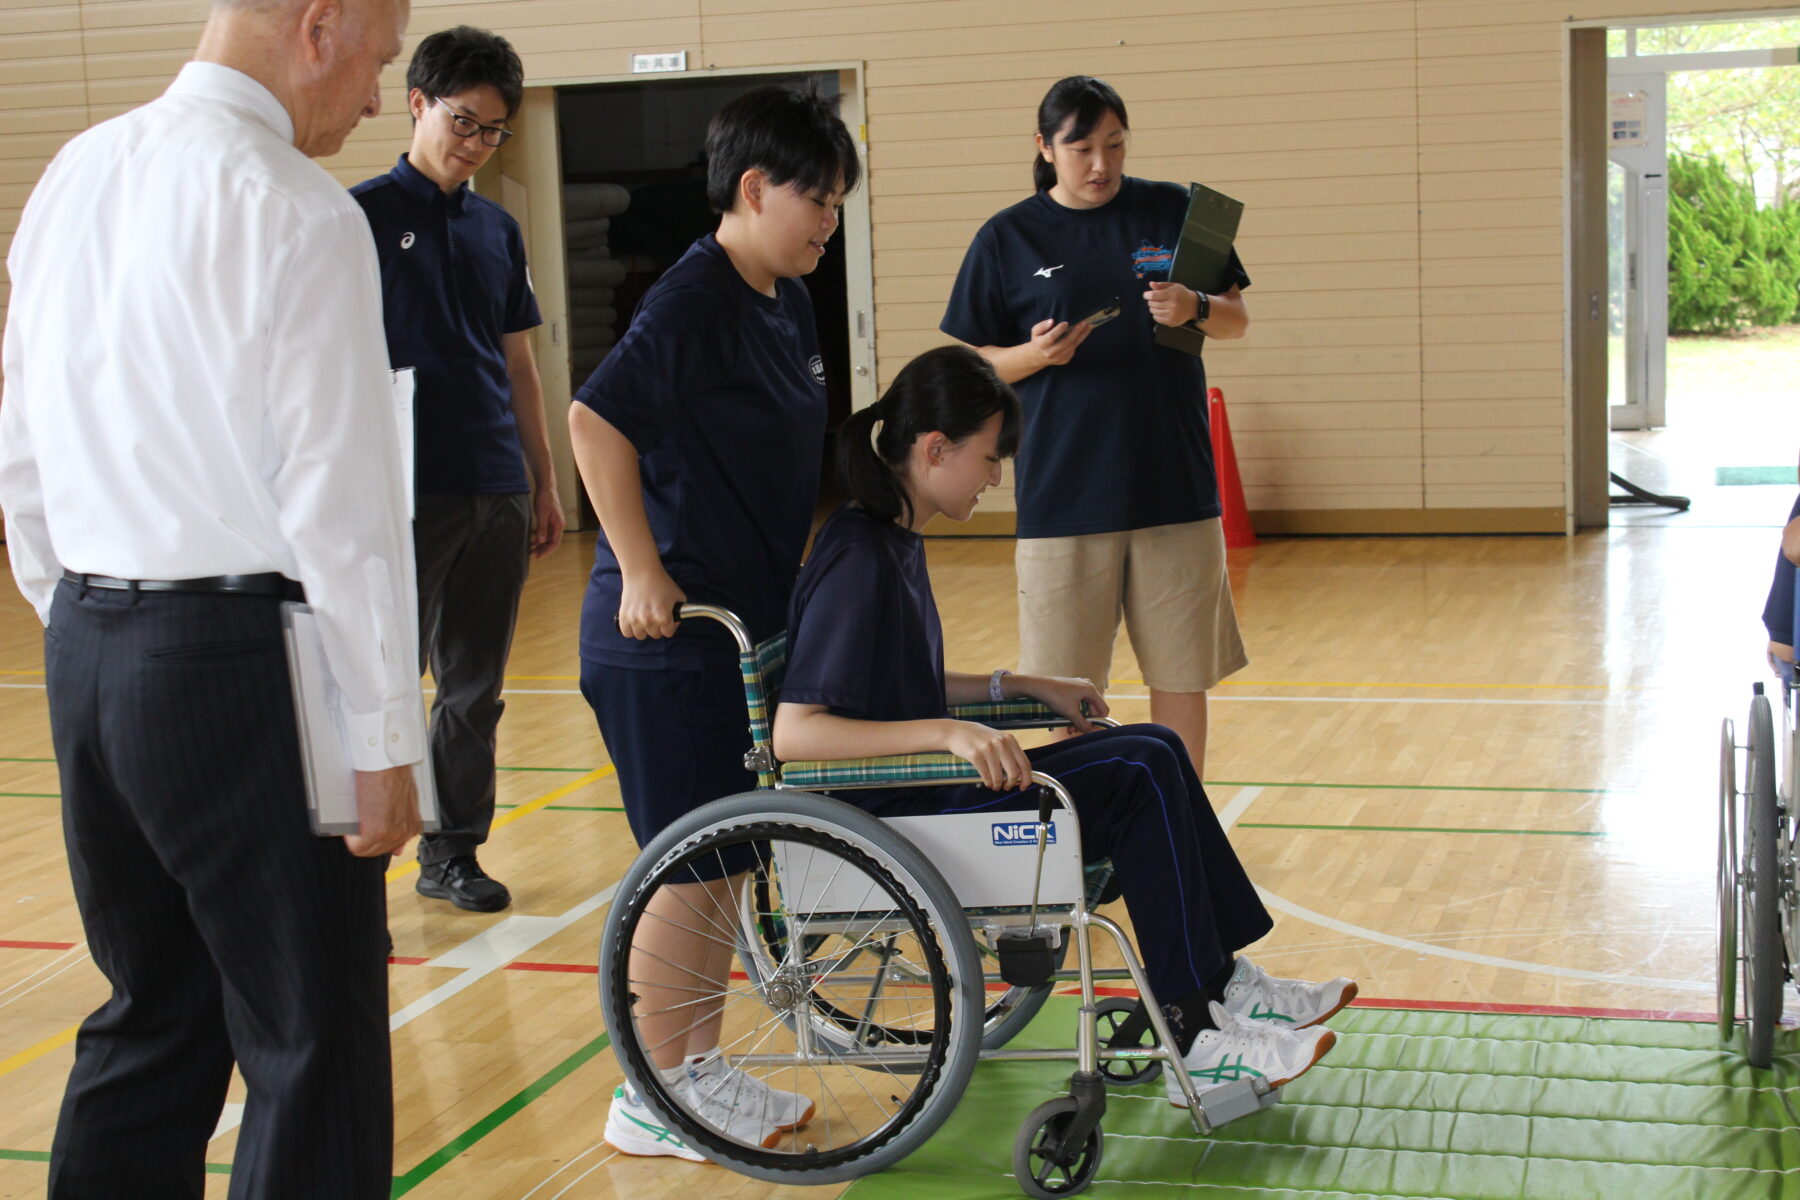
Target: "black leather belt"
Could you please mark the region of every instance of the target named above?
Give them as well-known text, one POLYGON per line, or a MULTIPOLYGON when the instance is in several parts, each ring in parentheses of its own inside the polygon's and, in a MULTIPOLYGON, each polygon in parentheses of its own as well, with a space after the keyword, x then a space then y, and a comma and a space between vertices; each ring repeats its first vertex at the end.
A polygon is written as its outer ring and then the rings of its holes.
POLYGON ((291 600, 304 600, 304 591, 301 584, 278 573, 218 576, 176 580, 129 580, 100 575, 65 571, 62 578, 79 586, 111 590, 204 594, 230 594, 274 597, 291 600))

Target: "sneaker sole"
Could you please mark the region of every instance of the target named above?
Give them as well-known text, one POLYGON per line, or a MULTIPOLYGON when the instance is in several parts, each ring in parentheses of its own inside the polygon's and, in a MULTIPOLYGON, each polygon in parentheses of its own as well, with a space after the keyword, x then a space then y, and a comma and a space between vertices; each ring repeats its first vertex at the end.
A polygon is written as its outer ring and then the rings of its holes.
MULTIPOLYGON (((1283 1087, 1304 1075, 1323 1058, 1328 1051, 1334 1047, 1337 1039, 1334 1031, 1326 1030, 1315 1046, 1312 1059, 1304 1066, 1289 1076, 1280 1080, 1269 1080, 1269 1085, 1272 1091, 1283 1087)), ((1171 1106, 1184 1110, 1188 1108, 1187 1104, 1169 1100, 1171 1106)))
POLYGON ((485 904, 464 901, 456 896, 447 888, 431 881, 421 875, 415 889, 418 894, 431 898, 448 901, 458 908, 468 911, 488 913, 502 911, 511 905, 511 896, 502 897, 499 901, 485 904))
MULTIPOLYGON (((784 1133, 804 1129, 816 1113, 816 1103, 809 1101, 808 1108, 798 1121, 792 1124, 778 1127, 777 1133, 784 1133)), ((774 1148, 770 1145, 765 1143, 765 1148, 774 1148)))
POLYGON ((1358 985, 1352 980, 1342 994, 1337 1005, 1333 1008, 1303 1025, 1295 1027, 1299 1029, 1312 1028, 1330 1019, 1353 1001, 1359 993, 1358 985))

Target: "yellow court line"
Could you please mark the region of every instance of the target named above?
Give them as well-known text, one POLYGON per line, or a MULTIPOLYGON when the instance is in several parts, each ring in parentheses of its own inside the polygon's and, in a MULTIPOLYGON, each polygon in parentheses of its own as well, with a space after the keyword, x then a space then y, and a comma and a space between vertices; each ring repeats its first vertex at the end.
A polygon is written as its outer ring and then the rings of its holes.
POLYGON ((10 1057, 0 1061, 0 1076, 3 1076, 31 1062, 68 1044, 74 1040, 79 1030, 79 1024, 70 1027, 10 1057))
MULTIPOLYGON (((595 769, 578 778, 494 819, 489 830, 496 830, 546 807, 566 796, 612 775, 615 768, 610 764, 595 769)), ((386 881, 391 882, 405 877, 419 869, 415 859, 391 868, 386 874, 386 881)))

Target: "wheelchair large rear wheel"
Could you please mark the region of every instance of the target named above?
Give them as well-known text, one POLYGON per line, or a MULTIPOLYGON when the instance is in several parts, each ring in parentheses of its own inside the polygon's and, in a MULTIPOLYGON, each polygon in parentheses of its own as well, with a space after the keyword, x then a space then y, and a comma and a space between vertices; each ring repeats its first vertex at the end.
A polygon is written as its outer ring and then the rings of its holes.
MULTIPOLYGON (((998 980, 997 957, 990 938, 983 929, 970 931, 987 972, 984 982, 985 1003, 981 1043, 983 1050, 1004 1046, 1035 1017, 1052 992, 1053 983, 1035 987, 993 986, 998 980)), ((789 952, 789 929, 765 901, 771 885, 768 873, 758 870, 744 890, 740 903, 740 960, 750 981, 759 986, 789 952)), ((923 967, 908 954, 909 944, 898 938, 886 938, 858 948, 838 968, 847 978, 858 969, 867 975, 863 981, 878 994, 888 986, 918 985, 924 978, 923 967)), ((836 1025, 839 1030, 865 1044, 915 1044, 931 1036, 930 1030, 882 1027, 866 1014, 837 1008, 829 994, 815 996, 816 1018, 836 1025)))
POLYGON ((1718 850, 1716 889, 1718 932, 1716 974, 1717 1025, 1721 1041, 1729 1040, 1736 1031, 1737 987, 1740 968, 1738 920, 1741 906, 1739 891, 1737 822, 1738 818, 1736 767, 1737 748, 1733 723, 1729 718, 1723 721, 1721 739, 1718 850))
POLYGON ((1773 721, 1768 697, 1757 694, 1751 704, 1748 734, 1748 781, 1744 844, 1743 909, 1741 933, 1745 941, 1745 1000, 1748 1018, 1747 1059, 1753 1067, 1767 1067, 1771 1064, 1775 1027, 1781 1016, 1782 989, 1785 981, 1779 912, 1778 837, 1779 818, 1773 721))
POLYGON ((954 896, 932 864, 902 836, 851 805, 809 793, 761 791, 714 802, 681 818, 646 847, 619 885, 600 948, 600 991, 607 1026, 628 1081, 652 1111, 688 1145, 740 1173, 777 1183, 840 1183, 887 1167, 920 1146, 954 1110, 978 1058, 983 1002, 980 959, 954 896), (756 981, 727 972, 740 947, 743 896, 762 880, 752 917, 782 929, 781 952, 756 981), (665 1080, 656 1064, 698 1052, 708 1023, 715 1020, 728 1083, 665 1080), (890 946, 918 971, 903 979, 865 969, 871 946, 890 946), (867 1035, 871 1029, 908 1030, 909 1041, 867 1035))

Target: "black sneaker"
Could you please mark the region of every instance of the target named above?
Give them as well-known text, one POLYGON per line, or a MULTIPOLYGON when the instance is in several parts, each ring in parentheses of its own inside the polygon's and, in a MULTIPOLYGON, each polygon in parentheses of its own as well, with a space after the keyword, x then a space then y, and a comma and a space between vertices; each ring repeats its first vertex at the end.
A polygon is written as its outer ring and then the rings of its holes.
POLYGON ((457 907, 475 912, 496 912, 507 908, 511 901, 510 893, 504 885, 488 876, 472 854, 450 858, 442 862, 421 865, 416 891, 427 897, 449 900, 457 907))

